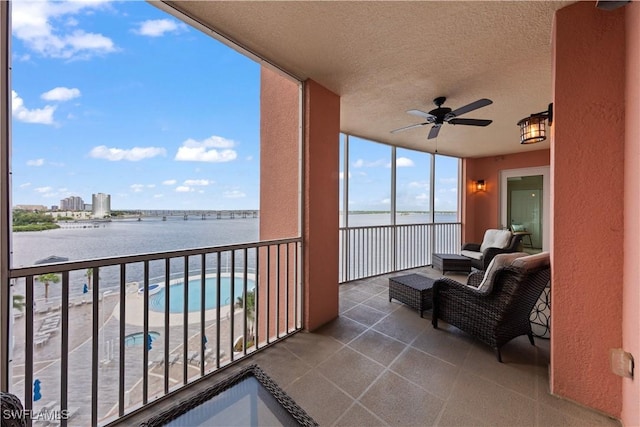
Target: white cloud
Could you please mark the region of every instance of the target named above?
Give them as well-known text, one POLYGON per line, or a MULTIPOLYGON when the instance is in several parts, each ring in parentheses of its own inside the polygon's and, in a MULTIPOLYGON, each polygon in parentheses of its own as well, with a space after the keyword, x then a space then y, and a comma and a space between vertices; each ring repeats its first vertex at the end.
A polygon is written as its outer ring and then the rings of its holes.
POLYGON ((62 2, 52 1, 16 2, 12 3, 12 23, 13 35, 22 41, 32 50, 43 56, 67 59, 88 58, 97 54, 103 54, 113 52, 117 50, 112 40, 101 34, 87 32, 78 28, 78 22, 77 15, 92 13, 96 9, 110 7, 108 0, 94 0, 92 1, 76 1, 62 2))
POLYGON ((162 194, 156 194, 152 196, 154 197, 153 198, 159 199, 164 197, 164 195, 162 194))
POLYGON ((26 188, 31 186, 33 184, 29 183, 26 183, 22 184, 18 187, 21 188, 26 188))
POLYGON ((382 159, 377 160, 373 161, 367 161, 363 159, 358 159, 351 165, 356 168, 368 167, 366 168, 375 167, 388 167, 389 163, 386 161, 382 159))
POLYGON ((408 184, 408 186, 411 188, 420 188, 429 189, 430 187, 430 185, 428 181, 413 181, 408 184))
POLYGON ((174 190, 177 192, 191 192, 195 190, 187 186, 179 186, 174 190))
POLYGON ((205 179, 196 180, 194 179, 189 179, 191 180, 185 180, 183 184, 186 186, 207 186, 214 183, 213 182, 205 179))
POLYGON ((88 155, 93 158, 99 158, 111 161, 119 161, 123 160, 132 161, 138 161, 159 156, 166 156, 166 149, 159 147, 135 147, 130 149, 110 148, 103 145, 93 148, 88 155))
POLYGON ((180 161, 189 161, 210 162, 215 163, 232 161, 236 159, 237 155, 236 151, 231 148, 235 146, 235 141, 229 140, 215 135, 202 141, 197 141, 191 138, 186 140, 176 153, 175 160, 180 161))
POLYGON ((170 185, 168 186, 175 185, 177 182, 177 180, 173 179, 169 179, 171 180, 166 180, 161 183, 164 185, 170 185))
POLYGON ((457 184, 458 180, 458 178, 453 177, 451 178, 441 178, 438 180, 440 183, 447 184, 457 184))
POLYGON ((34 166, 38 167, 44 165, 44 159, 40 158, 41 159, 37 159, 29 160, 25 163, 29 166, 34 166))
POLYGON ((48 105, 40 109, 28 109, 24 104, 23 99, 18 96, 17 92, 12 90, 12 115, 19 121, 27 123, 46 124, 50 125, 55 123, 53 117, 56 107, 48 105))
POLYGON ((48 101, 67 101, 81 96, 80 90, 76 88, 57 87, 42 94, 41 98, 48 101))
POLYGON ((133 31, 139 35, 153 37, 159 37, 163 36, 167 33, 175 32, 179 32, 186 29, 185 25, 169 19, 158 19, 156 20, 149 20, 139 23, 139 27, 133 31))
POLYGON ((33 190, 39 193, 48 193, 52 191, 53 189, 54 188, 50 187, 46 186, 48 187, 38 187, 33 190))
POLYGON ((233 190, 229 191, 225 191, 222 195, 226 198, 242 198, 246 197, 246 194, 240 191, 236 190, 233 190))
POLYGON ((134 193, 138 193, 141 192, 146 188, 152 189, 155 188, 155 184, 133 184, 129 186, 134 193))
POLYGON ((396 167, 414 167, 415 165, 412 159, 410 159, 406 157, 398 157, 396 160, 396 167))

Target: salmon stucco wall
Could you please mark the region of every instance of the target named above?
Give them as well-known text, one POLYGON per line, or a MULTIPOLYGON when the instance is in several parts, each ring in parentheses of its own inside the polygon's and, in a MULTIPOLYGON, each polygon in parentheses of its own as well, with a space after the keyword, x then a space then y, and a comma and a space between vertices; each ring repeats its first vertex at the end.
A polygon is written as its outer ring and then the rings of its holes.
MULTIPOLYGON (((299 83, 290 79, 267 67, 261 67, 260 120, 261 149, 260 156, 260 240, 267 240, 299 237, 301 233, 300 162, 301 153, 300 130, 301 91, 299 83)), ((295 327, 295 304, 287 305, 287 301, 294 301, 296 290, 296 276, 295 263, 286 261, 295 259, 295 251, 293 247, 271 248, 268 254, 266 248, 259 250, 259 284, 258 312, 260 317, 256 331, 258 340, 267 341, 267 337, 280 336, 295 327), (266 321, 269 313, 278 313, 278 321, 266 321), (269 292, 269 298, 264 298, 265 292, 269 292)))
POLYGON ((304 255, 305 299, 305 327, 309 330, 314 330, 338 316, 338 264, 339 244, 338 239, 339 217, 339 149, 340 115, 340 97, 313 81, 308 79, 305 83, 305 92, 304 125, 305 129, 304 168, 304 255))
MULTIPOLYGON (((550 165, 550 154, 548 149, 523 153, 477 158, 467 158, 463 160, 463 178, 465 185, 465 189, 463 201, 463 242, 482 242, 485 230, 491 228, 500 228, 500 193, 499 188, 500 172, 504 170, 546 166, 550 165), (483 193, 474 191, 473 183, 478 180, 485 180, 486 189, 483 193)), ((513 143, 518 144, 517 139, 513 143)))
POLYGON ((624 243, 623 336, 623 349, 633 354, 636 361, 636 379, 623 378, 623 398, 622 421, 624 426, 640 426, 640 376, 638 367, 640 359, 640 261, 640 246, 637 241, 640 234, 640 2, 634 2, 626 6, 626 55, 627 59, 626 90, 626 116, 625 155, 624 230, 624 243))
POLYGON ((552 283, 551 350, 551 391, 555 394, 599 410, 618 418, 621 414, 622 378, 611 373, 609 351, 622 345, 623 244, 625 237, 623 226, 625 111, 625 8, 609 12, 595 8, 593 2, 578 2, 557 11, 553 31, 553 87, 554 117, 551 142, 552 209, 551 228, 552 283))
POLYGON ((300 236, 300 164, 300 91, 299 84, 268 68, 261 67, 260 118, 260 134, 261 140, 260 163, 260 240, 267 240, 300 236))

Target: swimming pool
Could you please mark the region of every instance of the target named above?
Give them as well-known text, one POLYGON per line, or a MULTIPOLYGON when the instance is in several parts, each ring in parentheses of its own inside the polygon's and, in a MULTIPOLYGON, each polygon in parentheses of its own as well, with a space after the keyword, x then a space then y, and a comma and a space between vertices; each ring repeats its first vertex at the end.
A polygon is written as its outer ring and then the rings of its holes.
MULTIPOLYGON (((125 336, 124 343, 125 347, 140 346, 145 342, 144 337, 144 332, 138 332, 125 336)), ((149 331, 148 333, 152 340, 153 341, 157 339, 160 335, 160 333, 153 331, 149 331)))
MULTIPOLYGON (((242 278, 236 277, 234 283, 234 297, 231 301, 231 277, 220 277, 221 299, 221 305, 227 305, 233 302, 243 294, 244 282, 242 278)), ((184 308, 184 282, 179 282, 170 286, 169 313, 182 313, 184 308)), ((199 311, 201 308, 201 283, 200 279, 195 279, 188 282, 188 308, 189 312, 199 311)), ((205 310, 213 309, 217 307, 217 277, 210 277, 205 279, 205 310)), ((165 312, 165 301, 166 287, 162 287, 158 292, 149 296, 149 307, 151 311, 161 312, 165 312)), ((247 290, 255 289, 255 281, 247 279, 247 290)))

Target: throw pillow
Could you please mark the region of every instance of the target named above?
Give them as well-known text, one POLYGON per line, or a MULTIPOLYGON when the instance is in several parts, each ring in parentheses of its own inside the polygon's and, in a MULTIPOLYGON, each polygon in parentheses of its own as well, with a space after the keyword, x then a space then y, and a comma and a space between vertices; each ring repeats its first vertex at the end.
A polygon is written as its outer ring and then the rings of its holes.
POLYGON ((516 259, 530 255, 523 252, 514 252, 516 253, 500 254, 496 255, 490 263, 486 271, 482 281, 478 287, 478 291, 485 294, 490 293, 493 287, 495 275, 500 268, 510 266, 516 259))
POLYGON ((526 227, 522 224, 512 224, 512 231, 515 232, 522 232, 526 231, 526 227))

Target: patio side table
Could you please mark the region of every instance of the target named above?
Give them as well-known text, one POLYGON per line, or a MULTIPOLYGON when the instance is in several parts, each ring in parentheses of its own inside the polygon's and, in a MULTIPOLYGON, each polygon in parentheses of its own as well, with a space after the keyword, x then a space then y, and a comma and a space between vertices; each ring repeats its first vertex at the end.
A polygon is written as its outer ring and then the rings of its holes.
POLYGON ((432 287, 435 280, 431 278, 417 274, 411 274, 407 275, 399 276, 389 278, 389 302, 393 298, 419 311, 421 317, 423 317, 423 311, 432 308, 432 287))

